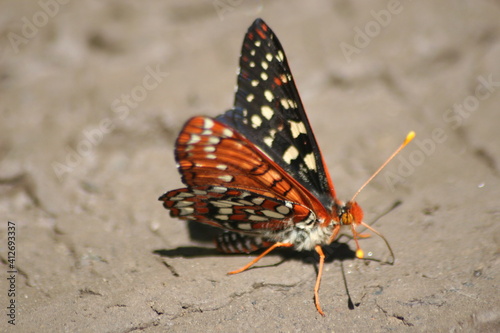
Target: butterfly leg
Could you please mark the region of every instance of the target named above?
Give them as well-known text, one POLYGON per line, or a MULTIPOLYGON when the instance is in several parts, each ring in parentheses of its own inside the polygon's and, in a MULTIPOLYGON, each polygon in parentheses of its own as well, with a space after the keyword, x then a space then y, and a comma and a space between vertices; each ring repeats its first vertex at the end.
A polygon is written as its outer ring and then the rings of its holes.
POLYGON ((351 227, 353 235, 353 238, 355 242, 356 248, 356 257, 359 259, 363 259, 364 257, 364 252, 360 247, 358 240, 358 237, 363 238, 364 238, 364 235, 360 235, 355 229, 354 223, 351 227))
POLYGON ((281 247, 291 247, 294 245, 290 243, 287 243, 277 242, 267 249, 261 254, 258 256, 245 266, 237 270, 229 272, 228 274, 236 274, 245 271, 256 263, 266 255, 276 248, 281 247))
POLYGON ((323 316, 325 316, 325 315, 321 308, 319 298, 319 291, 320 285, 323 269, 325 256, 323 251, 320 245, 316 245, 314 250, 318 253, 319 257, 318 273, 315 286, 314 289, 314 299, 316 308, 319 313, 323 316))
POLYGON ((361 233, 357 233, 357 237, 360 238, 369 238, 372 236, 369 234, 361 233))

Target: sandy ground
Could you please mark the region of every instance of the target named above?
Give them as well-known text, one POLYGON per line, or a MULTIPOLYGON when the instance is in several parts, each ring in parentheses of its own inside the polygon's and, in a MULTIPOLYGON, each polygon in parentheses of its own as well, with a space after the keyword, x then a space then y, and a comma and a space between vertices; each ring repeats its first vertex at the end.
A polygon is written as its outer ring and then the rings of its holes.
MULTIPOLYGON (((500 301, 499 297, 500 201, 500 112, 500 5, 498 1, 356 1, 131 1, 3 0, 0 5, 0 200, 1 312, 0 331, 39 332, 237 332, 270 331, 281 332, 401 332, 492 332, 500 327, 500 301), (278 251, 262 260, 262 267, 231 277, 224 273, 245 265, 252 256, 214 254, 205 229, 170 218, 156 197, 181 185, 173 157, 173 142, 185 119, 195 114, 216 115, 231 107, 239 50, 245 32, 255 17, 263 17, 280 37, 340 199, 348 199, 412 129, 418 137, 358 198, 370 223, 399 200, 403 203, 375 223, 387 238, 396 254, 396 265, 353 259, 354 244, 346 236, 330 248, 320 293, 326 318, 316 312, 313 301, 316 259, 312 254, 278 251), (8 220, 15 234, 15 262, 8 257, 8 220), (15 301, 15 326, 8 324, 11 300, 15 301), (8 273, 12 262, 18 273, 8 273)), ((380 237, 362 240, 362 247, 375 258, 387 259, 388 251, 380 237)))

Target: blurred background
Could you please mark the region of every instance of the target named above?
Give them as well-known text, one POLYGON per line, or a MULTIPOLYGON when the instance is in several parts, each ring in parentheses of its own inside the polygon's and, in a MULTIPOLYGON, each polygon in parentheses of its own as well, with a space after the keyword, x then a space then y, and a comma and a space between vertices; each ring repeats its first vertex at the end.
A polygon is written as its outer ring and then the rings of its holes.
MULTIPOLYGON (((17 327, 27 331, 193 331, 248 331, 263 329, 279 331, 343 330, 369 332, 415 328, 420 331, 492 331, 500 322, 498 292, 494 282, 499 277, 498 252, 500 242, 499 177, 500 34, 499 1, 273 1, 255 0, 85 1, 51 0, 27 1, 4 0, 0 2, 0 163, 1 269, 7 272, 7 220, 16 223, 17 265, 17 327), (173 157, 174 138, 188 117, 201 114, 216 116, 232 106, 239 52, 245 32, 256 17, 262 17, 275 32, 284 47, 300 93, 340 199, 347 201, 411 130, 417 131, 417 139, 358 197, 369 223, 399 199, 404 204, 376 224, 390 241, 397 258, 395 267, 353 260, 331 260, 323 278, 321 293, 326 318, 319 318, 312 301, 315 273, 313 260, 290 259, 280 266, 253 270, 230 278, 224 274, 247 263, 247 256, 200 256, 193 258, 159 256, 154 252, 188 246, 212 247, 192 239, 184 222, 170 218, 156 198, 164 192, 182 186, 173 157), (342 270, 357 308, 349 310, 342 270)), ((363 241, 363 248, 380 258, 388 254, 383 242, 375 237, 363 241)), ((278 254, 262 261, 265 265, 281 261, 278 254)), ((9 289, 5 280, 0 283, 1 293, 9 289)), ((0 327, 13 328, 3 317, 0 327)))

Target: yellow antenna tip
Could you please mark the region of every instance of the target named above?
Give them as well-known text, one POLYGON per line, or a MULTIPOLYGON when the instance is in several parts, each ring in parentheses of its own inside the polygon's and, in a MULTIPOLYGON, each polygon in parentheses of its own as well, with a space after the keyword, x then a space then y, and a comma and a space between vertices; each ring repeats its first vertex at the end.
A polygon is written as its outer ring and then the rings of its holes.
POLYGON ((407 144, 415 138, 416 134, 414 131, 410 131, 407 135, 405 139, 404 144, 407 144))
POLYGON ((357 249, 356 252, 356 257, 359 259, 363 259, 364 257, 364 251, 361 249, 357 249))

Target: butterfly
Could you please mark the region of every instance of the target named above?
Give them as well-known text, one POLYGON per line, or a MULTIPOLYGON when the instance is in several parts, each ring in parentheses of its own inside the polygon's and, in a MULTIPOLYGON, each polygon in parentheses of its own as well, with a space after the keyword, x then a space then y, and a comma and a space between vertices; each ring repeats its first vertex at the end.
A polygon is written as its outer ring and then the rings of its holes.
MULTIPOLYGON (((215 118, 200 116, 189 119, 180 132, 175 145, 175 156, 182 181, 187 187, 169 191, 159 198, 172 217, 199 222, 225 230, 216 240, 216 247, 224 253, 249 253, 260 249, 268 248, 245 266, 228 274, 234 274, 246 270, 274 249, 281 247, 292 247, 298 251, 315 250, 319 256, 318 273, 314 290, 315 305, 318 312, 324 316, 319 300, 319 290, 325 256, 322 248, 335 240, 343 226, 350 227, 356 244, 358 257, 364 257, 357 240, 361 236, 355 228, 361 225, 382 236, 363 221, 363 212, 360 206, 353 199, 345 203, 337 199, 333 184, 307 117, 281 44, 275 34, 262 19, 256 19, 246 33, 241 52, 234 104, 233 108, 215 118)), ((415 135, 411 133, 393 156, 415 135)))

